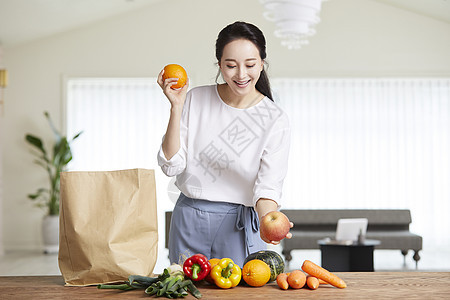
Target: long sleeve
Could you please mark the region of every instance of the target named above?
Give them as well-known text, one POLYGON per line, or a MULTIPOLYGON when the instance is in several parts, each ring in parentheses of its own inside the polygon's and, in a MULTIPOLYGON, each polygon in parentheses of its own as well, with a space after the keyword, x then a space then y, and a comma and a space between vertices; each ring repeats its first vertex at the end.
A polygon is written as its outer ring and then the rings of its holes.
POLYGON ((179 174, 185 169, 186 165, 186 160, 185 149, 184 151, 182 146, 179 150, 170 160, 167 160, 162 149, 161 145, 157 156, 158 162, 158 164, 161 168, 164 174, 170 177, 175 176, 179 174))
POLYGON ((284 180, 287 173, 290 144, 290 130, 287 118, 280 118, 285 122, 280 122, 271 132, 267 140, 267 143, 262 156, 260 166, 254 188, 254 196, 253 201, 255 205, 259 198, 266 198, 276 201, 279 207, 281 206, 282 190, 284 180))

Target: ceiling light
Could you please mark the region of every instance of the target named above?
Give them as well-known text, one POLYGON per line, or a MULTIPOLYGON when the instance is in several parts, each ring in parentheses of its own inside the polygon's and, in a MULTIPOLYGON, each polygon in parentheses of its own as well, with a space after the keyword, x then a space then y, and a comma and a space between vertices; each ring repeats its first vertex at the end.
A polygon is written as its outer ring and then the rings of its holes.
POLYGON ((264 8, 263 14, 266 19, 276 24, 275 36, 281 39, 281 44, 289 49, 298 49, 309 43, 308 38, 314 35, 316 32, 314 26, 320 22, 319 14, 323 0, 260 0, 264 8))

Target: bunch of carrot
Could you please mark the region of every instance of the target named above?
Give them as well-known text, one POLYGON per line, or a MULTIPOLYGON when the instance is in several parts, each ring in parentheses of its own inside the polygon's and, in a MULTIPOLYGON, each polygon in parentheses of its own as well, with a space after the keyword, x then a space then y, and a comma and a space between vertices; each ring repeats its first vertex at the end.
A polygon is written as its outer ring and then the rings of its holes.
POLYGON ((310 289, 314 290, 318 288, 320 284, 329 284, 336 287, 341 288, 345 288, 346 284, 343 280, 334 274, 308 260, 305 260, 302 266, 303 273, 301 270, 295 270, 290 273, 282 273, 278 275, 276 280, 279 287, 285 290, 290 287, 296 289, 303 288, 306 284, 310 289))

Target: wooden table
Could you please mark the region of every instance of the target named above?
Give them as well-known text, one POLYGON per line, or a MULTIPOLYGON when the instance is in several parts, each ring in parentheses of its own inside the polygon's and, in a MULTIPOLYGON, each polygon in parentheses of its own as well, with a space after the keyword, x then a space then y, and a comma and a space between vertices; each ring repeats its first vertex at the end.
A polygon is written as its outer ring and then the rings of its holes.
MULTIPOLYGON (((416 299, 450 299, 450 272, 350 272, 348 273, 335 273, 347 282, 347 288, 340 289, 327 285, 322 285, 316 290, 311 290, 304 288, 297 290, 292 289, 286 290, 279 289, 276 283, 271 283, 259 288, 240 286, 226 290, 205 284, 197 286, 203 295, 202 299, 231 299, 235 300, 244 299, 290 299, 294 298, 305 299, 416 299)), ((13 276, 9 277, 0 277, 0 299, 96 299, 100 298, 115 299, 136 299, 143 298, 150 299, 154 298, 146 295, 143 290, 122 291, 114 290, 99 290, 95 286, 83 287, 65 287, 62 277, 58 276, 13 276)), ((191 294, 184 299, 195 299, 191 294)))

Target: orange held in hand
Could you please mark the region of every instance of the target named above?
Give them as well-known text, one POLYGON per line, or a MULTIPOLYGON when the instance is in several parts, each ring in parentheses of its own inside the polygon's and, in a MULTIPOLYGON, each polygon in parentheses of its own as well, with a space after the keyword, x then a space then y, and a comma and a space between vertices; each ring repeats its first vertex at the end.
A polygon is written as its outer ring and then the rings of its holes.
POLYGON ((181 66, 177 64, 169 64, 164 67, 163 81, 169 78, 178 78, 178 79, 177 83, 171 86, 172 89, 177 89, 181 88, 186 84, 187 80, 187 74, 184 68, 181 66))

